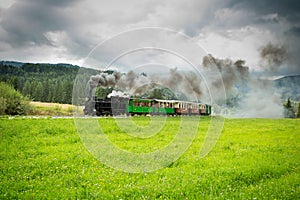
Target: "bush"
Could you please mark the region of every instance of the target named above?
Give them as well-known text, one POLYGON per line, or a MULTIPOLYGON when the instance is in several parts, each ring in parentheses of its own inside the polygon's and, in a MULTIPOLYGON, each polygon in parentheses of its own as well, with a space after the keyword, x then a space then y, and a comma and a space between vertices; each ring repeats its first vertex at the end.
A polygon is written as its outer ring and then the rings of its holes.
POLYGON ((31 107, 29 104, 29 102, 28 98, 24 97, 21 93, 17 91, 11 86, 5 83, 1 82, 0 83, 0 115, 6 115, 4 114, 11 115, 25 115, 30 111, 31 107))

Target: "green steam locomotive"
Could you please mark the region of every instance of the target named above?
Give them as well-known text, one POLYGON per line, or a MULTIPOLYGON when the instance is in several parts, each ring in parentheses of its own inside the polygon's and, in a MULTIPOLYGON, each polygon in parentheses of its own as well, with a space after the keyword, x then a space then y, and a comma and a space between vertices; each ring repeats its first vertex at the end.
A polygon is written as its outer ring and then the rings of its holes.
POLYGON ((111 115, 111 116, 124 115, 174 115, 172 116, 185 115, 189 116, 196 115, 211 115, 211 106, 207 104, 198 103, 185 101, 173 100, 147 99, 131 98, 117 97, 113 97, 104 99, 94 97, 87 101, 85 105, 84 112, 87 115, 95 115, 100 116, 111 115))

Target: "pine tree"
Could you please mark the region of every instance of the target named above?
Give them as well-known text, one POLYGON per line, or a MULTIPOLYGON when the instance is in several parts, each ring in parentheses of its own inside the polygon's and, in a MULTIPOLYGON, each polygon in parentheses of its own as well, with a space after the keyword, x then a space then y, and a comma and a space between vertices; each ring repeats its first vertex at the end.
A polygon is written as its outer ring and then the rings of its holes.
POLYGON ((50 84, 48 79, 45 79, 43 82, 43 95, 41 101, 46 102, 48 102, 48 98, 50 91, 51 87, 50 89, 50 84))
POLYGON ((41 83, 42 82, 38 82, 37 86, 35 90, 35 99, 38 101, 42 101, 43 95, 43 87, 41 83))
POLYGON ((52 101, 58 103, 62 102, 62 88, 61 81, 58 80, 55 85, 54 88, 52 99, 52 101))
POLYGON ((31 92, 32 92, 31 94, 32 98, 36 101, 41 101, 43 94, 43 89, 42 85, 39 81, 35 80, 34 80, 31 85, 31 92))
POLYGON ((292 118, 296 117, 295 116, 295 115, 292 105, 290 98, 289 97, 287 101, 284 105, 285 109, 284 112, 285 117, 292 118))
POLYGON ((31 85, 29 81, 27 79, 23 88, 22 94, 26 96, 30 96, 31 94, 31 85))
POLYGON ((290 98, 289 97, 286 104, 286 108, 289 109, 292 107, 291 104, 290 98))
POLYGON ((54 87, 53 84, 50 84, 49 87, 49 91, 46 98, 46 102, 52 102, 53 96, 54 87))
POLYGON ((297 113, 296 111, 296 116, 294 117, 299 118, 300 118, 300 101, 298 104, 297 113))
POLYGON ((13 76, 9 78, 7 82, 7 83, 13 87, 15 88, 13 89, 20 91, 20 83, 17 77, 13 76))
POLYGON ((62 86, 62 103, 71 103, 72 93, 72 87, 71 83, 68 82, 70 81, 64 80, 62 86))

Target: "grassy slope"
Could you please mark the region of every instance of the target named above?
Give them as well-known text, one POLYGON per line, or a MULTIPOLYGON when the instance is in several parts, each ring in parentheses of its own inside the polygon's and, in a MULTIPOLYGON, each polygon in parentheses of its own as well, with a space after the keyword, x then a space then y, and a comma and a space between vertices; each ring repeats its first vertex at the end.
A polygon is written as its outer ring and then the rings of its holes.
MULTIPOLYGON (((199 132, 191 146, 180 159, 168 167, 151 173, 133 174, 114 170, 105 166, 97 161, 93 156, 89 154, 78 136, 72 119, 15 119, 11 120, 2 118, 0 122, 0 167, 1 171, 0 178, 0 198, 51 198, 68 198, 105 199, 109 198, 116 199, 145 199, 149 198, 184 199, 205 199, 209 198, 218 199, 300 199, 300 168, 299 164, 300 152, 300 120, 278 119, 274 120, 268 119, 227 119, 221 136, 216 146, 210 154, 203 159, 199 159, 199 151, 201 147, 205 131, 209 123, 207 118, 202 121, 199 132)), ((119 129, 114 127, 113 119, 99 119, 101 124, 106 124, 110 129, 108 133, 109 137, 125 148, 130 149, 130 146, 137 145, 136 141, 129 140, 125 143, 121 143, 119 138, 125 137, 122 132, 115 134, 119 129)), ((135 118, 136 123, 144 124, 147 118, 135 118)), ((170 123, 175 123, 176 119, 170 119, 170 123)), ((170 127, 167 131, 173 131, 170 127)), ((171 138, 163 138, 167 141, 171 138)))

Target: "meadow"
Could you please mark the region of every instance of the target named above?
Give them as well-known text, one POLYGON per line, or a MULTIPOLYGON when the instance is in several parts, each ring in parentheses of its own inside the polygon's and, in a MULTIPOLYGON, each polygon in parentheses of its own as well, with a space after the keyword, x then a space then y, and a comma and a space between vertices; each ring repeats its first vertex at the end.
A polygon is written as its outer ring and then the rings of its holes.
MULTIPOLYGON (((34 118, 14 118, 2 117, 0 121, 0 199, 7 199, 300 199, 300 119, 225 119, 223 130, 213 150, 205 158, 200 158, 199 154, 210 120, 209 116, 202 118, 196 135, 191 145, 179 159, 161 169, 152 172, 136 173, 125 172, 108 167, 97 160, 86 148, 76 130, 74 119, 34 118)), ((166 120, 165 126, 157 136, 149 138, 132 138, 119 128, 113 118, 101 118, 97 119, 100 125, 105 128, 107 137, 121 148, 130 151, 144 152, 155 151, 163 146, 174 137, 174 127, 181 121, 175 117, 171 117, 166 120)), ((133 122, 143 127, 149 123, 149 117, 132 117, 133 122)))
POLYGON ((30 104, 32 106, 31 110, 29 114, 31 115, 38 116, 73 116, 73 106, 69 104, 50 103, 41 102, 31 101, 30 104))

